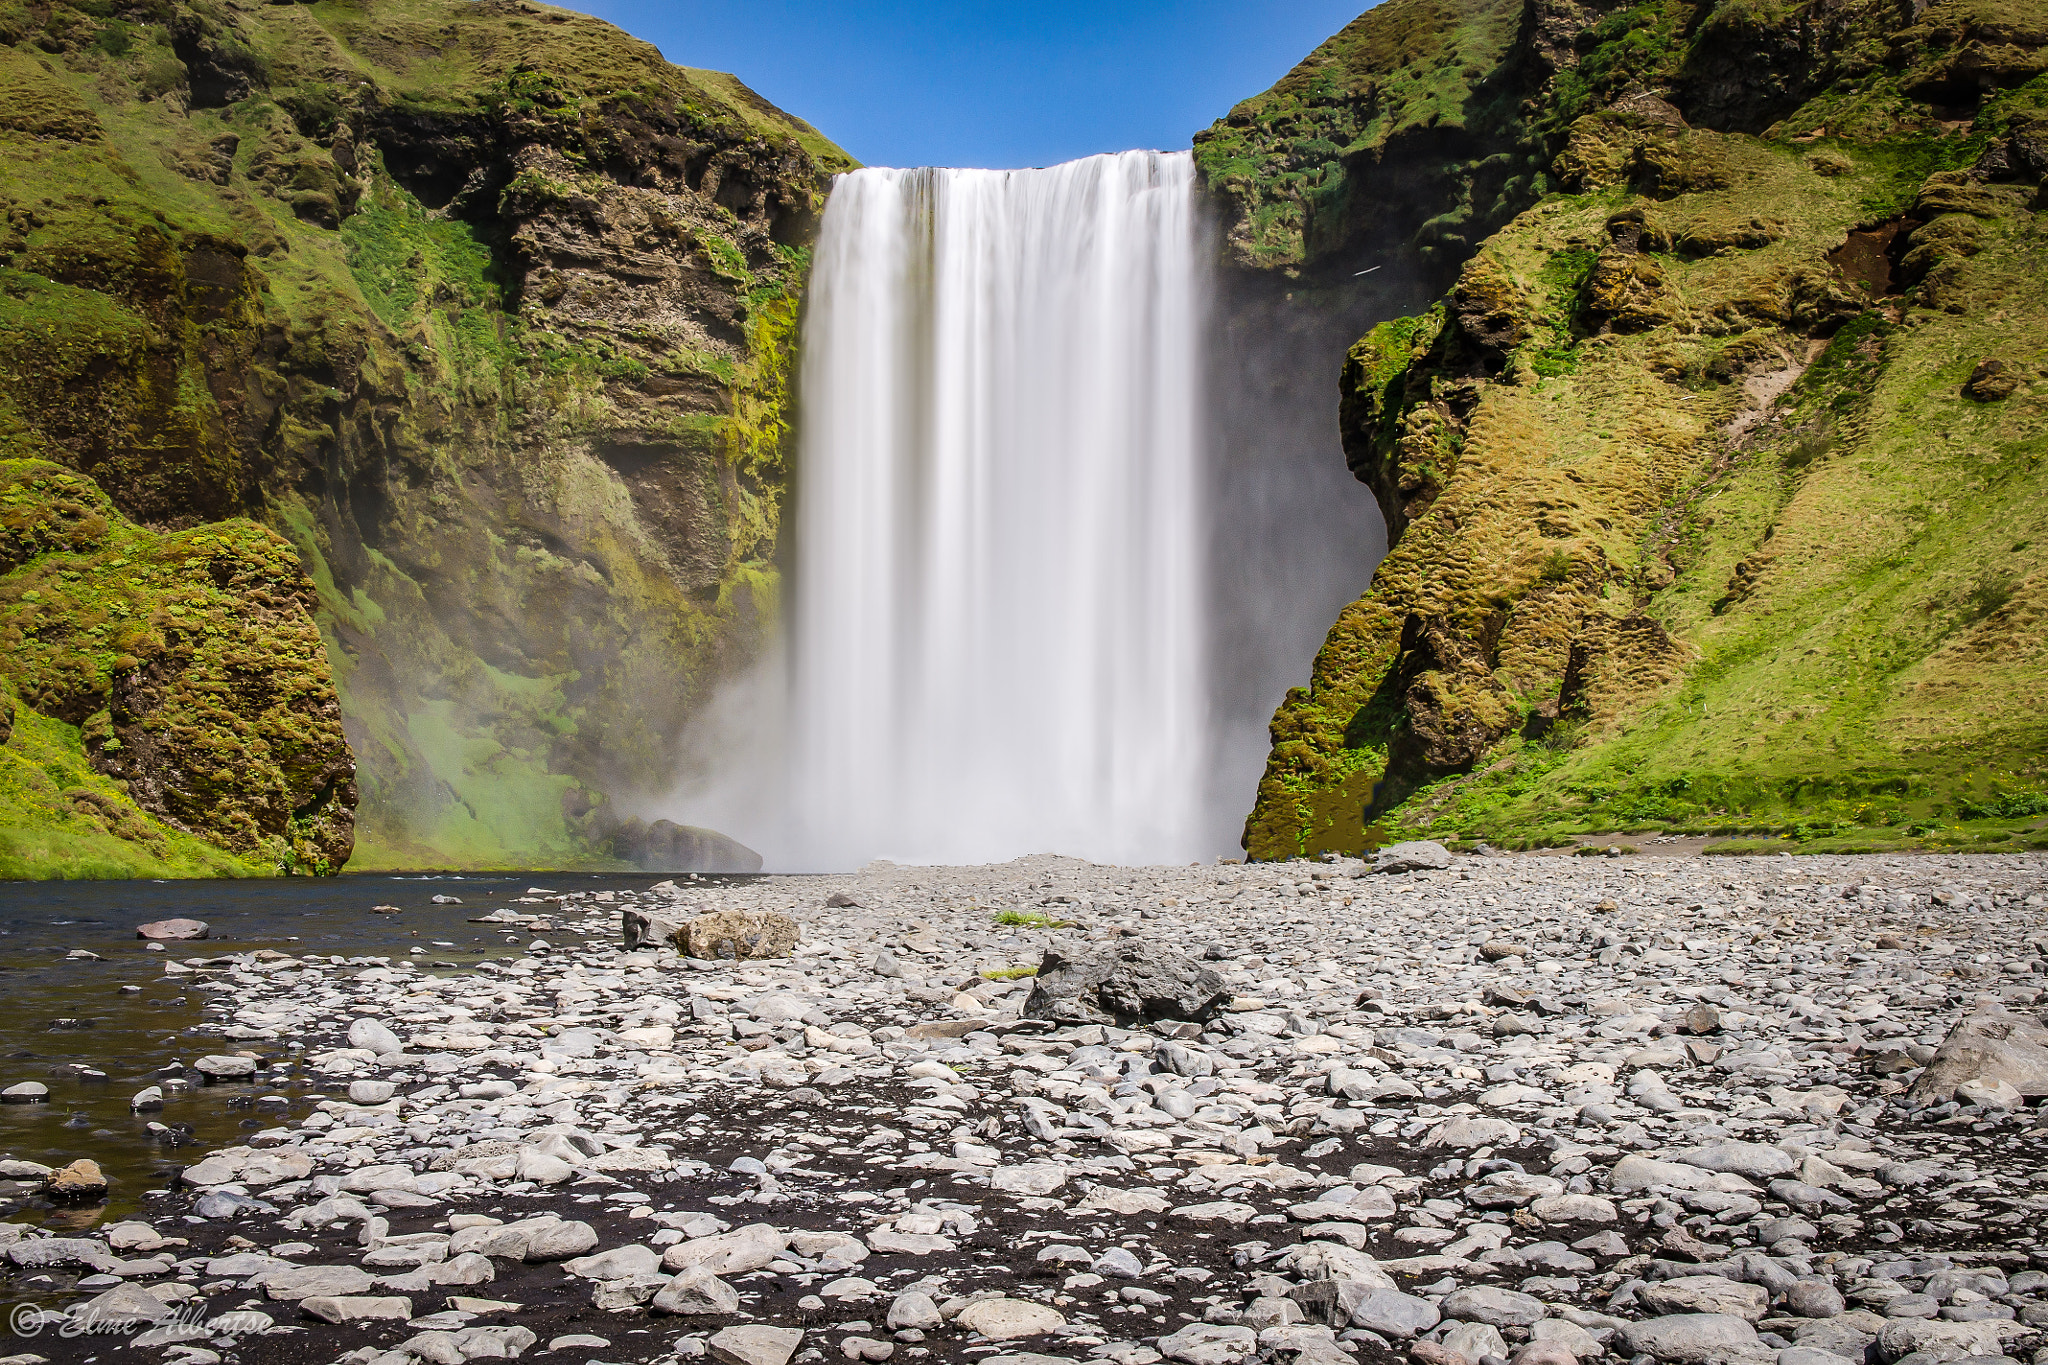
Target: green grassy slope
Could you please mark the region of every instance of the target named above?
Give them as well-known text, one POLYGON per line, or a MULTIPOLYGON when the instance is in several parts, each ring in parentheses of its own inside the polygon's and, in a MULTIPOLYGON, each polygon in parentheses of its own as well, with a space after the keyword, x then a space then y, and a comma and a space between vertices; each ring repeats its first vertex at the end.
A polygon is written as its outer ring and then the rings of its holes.
POLYGON ((0 461, 0 669, 10 726, 0 751, 0 874, 81 876, 330 871, 347 861, 352 845, 354 764, 342 735, 339 704, 313 615, 314 594, 288 541, 239 518, 172 533, 155 533, 123 519, 93 482, 45 461, 0 461))
POLYGON ((731 77, 669 66, 652 47, 590 17, 517 0, 341 0, 249 7, 198 0, 0 0, 0 369, 0 455, 46 459, 91 475, 129 518, 172 531, 250 516, 290 538, 312 577, 363 790, 356 866, 616 864, 612 840, 637 798, 672 781, 680 724, 717 681, 745 663, 774 617, 787 374, 797 299, 827 175, 852 163, 809 126, 779 113, 731 77))
POLYGON ((1949 4, 1881 34, 1880 59, 1851 62, 1881 14, 1858 9, 1825 62, 1756 71, 1763 95, 1704 79, 1740 22, 1753 46, 1800 19, 1704 6, 1642 6, 1600 18, 1525 114, 1528 127, 1557 121, 1545 193, 1484 242, 1431 314, 1384 324, 1354 348, 1343 394, 1347 454, 1399 536, 1369 591, 1336 622, 1310 680, 1282 705, 1246 847, 1257 857, 1288 857, 1408 833, 1524 844, 1618 829, 1763 834, 1801 848, 2048 845, 2047 635, 2048 288, 2042 171, 2048 170, 2048 33, 2037 17, 1987 4, 1949 4), (1740 125, 1753 107, 1764 126, 1713 130, 1686 117, 1740 125), (1957 70, 1976 82, 1958 110, 1957 70))

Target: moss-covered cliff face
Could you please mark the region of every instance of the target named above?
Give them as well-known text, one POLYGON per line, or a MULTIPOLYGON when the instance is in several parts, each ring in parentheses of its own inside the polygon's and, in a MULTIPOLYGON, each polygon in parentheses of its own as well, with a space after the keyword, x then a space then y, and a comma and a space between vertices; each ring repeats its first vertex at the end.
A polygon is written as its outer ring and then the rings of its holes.
POLYGON ((311 572, 363 796, 355 866, 602 862, 645 841, 627 817, 635 798, 672 781, 680 724, 716 680, 750 656, 776 611, 785 396, 796 302, 825 185, 844 154, 725 75, 670 67, 653 48, 591 18, 517 0, 332 0, 287 6, 187 0, 0 0, 0 448, 0 455, 52 461, 90 476, 127 518, 172 533, 248 516, 286 535, 311 572))
POLYGON ((348 860, 353 846, 355 771, 315 614, 315 593, 290 542, 253 522, 236 518, 167 534, 149 531, 124 518, 91 480, 46 461, 0 461, 0 730, 0 876, 229 874, 332 871, 348 860))
POLYGON ((1812 847, 2048 844, 2048 720, 2048 285, 2048 14, 2004 0, 1821 3, 1465 6, 1449 17, 1413 0, 1389 0, 1205 139, 1202 160, 1231 209, 1233 249, 1244 268, 1313 273, 1321 253, 1373 250, 1444 280, 1436 306, 1379 324, 1353 348, 1341 387, 1346 457, 1386 514, 1392 550, 1272 722, 1272 755, 1245 836, 1253 857, 1286 858, 1412 832, 1529 844, 1612 829, 1762 834, 1812 847), (1375 170, 1418 165, 1414 148, 1458 138, 1462 159, 1416 187, 1435 198, 1372 220, 1375 170))

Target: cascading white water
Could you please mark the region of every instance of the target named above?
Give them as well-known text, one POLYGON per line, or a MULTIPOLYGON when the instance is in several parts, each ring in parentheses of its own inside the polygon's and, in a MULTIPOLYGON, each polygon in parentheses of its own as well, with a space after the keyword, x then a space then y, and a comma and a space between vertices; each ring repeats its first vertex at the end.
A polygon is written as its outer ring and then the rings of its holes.
POLYGON ((816 251, 803 345, 788 738, 790 771, 780 836, 762 831, 773 866, 845 867, 876 857, 965 864, 1051 851, 1116 862, 1176 861, 1205 853, 1201 823, 1208 769, 1199 392, 1205 288, 1189 155, 1128 152, 1035 171, 861 169, 836 182, 816 251))

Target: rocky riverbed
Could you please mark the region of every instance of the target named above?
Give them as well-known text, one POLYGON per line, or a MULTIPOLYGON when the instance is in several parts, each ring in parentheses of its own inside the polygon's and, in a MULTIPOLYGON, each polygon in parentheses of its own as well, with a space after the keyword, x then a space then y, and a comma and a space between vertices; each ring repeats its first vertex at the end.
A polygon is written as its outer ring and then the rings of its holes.
MULTIPOLYGON (((1046 857, 978 869, 872 867, 860 874, 518 897, 491 925, 518 935, 514 955, 480 962, 199 951, 172 943, 157 970, 212 998, 192 1062, 162 1086, 236 1087, 273 1124, 198 1159, 121 1221, 0 1224, 18 1340, 14 1358, 456 1365, 477 1358, 780 1365, 789 1360, 1241 1362, 1587 1365, 1599 1360, 1777 1365, 2048 1359, 2048 1129, 2033 1106, 2048 1084, 2036 1007, 2048 982, 2048 858, 1421 857, 1378 871, 1359 861, 1123 870, 1046 857), (778 911, 802 925, 792 957, 699 961, 662 946, 622 949, 622 919, 778 911)), ((0 1177, 33 1184, 45 1168, 16 1160, 0 1177)))

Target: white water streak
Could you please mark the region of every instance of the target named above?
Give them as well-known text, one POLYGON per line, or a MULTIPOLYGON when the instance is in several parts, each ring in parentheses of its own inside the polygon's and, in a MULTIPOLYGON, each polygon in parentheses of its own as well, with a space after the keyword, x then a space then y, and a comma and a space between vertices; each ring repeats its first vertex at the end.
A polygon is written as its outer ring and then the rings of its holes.
POLYGON ((1199 397, 1204 297, 1190 157, 1132 152, 1031 171, 861 169, 836 183, 818 243, 803 343, 786 800, 780 832, 759 831, 772 865, 845 868, 876 857, 969 864, 1049 850, 1129 864, 1198 856, 1207 753, 1199 397))

